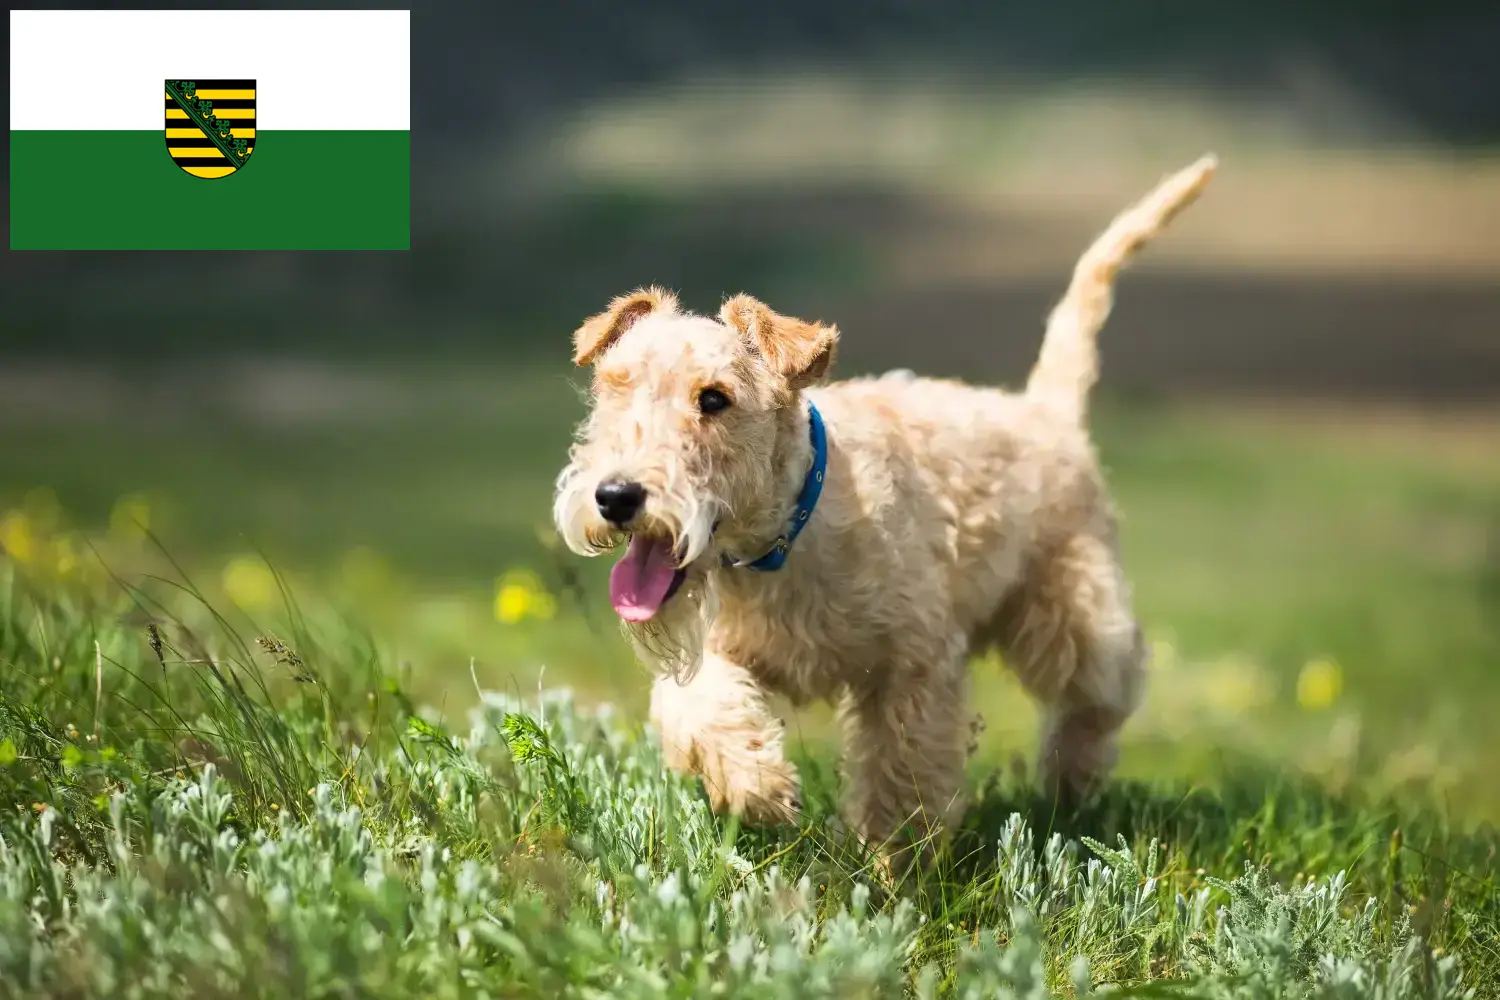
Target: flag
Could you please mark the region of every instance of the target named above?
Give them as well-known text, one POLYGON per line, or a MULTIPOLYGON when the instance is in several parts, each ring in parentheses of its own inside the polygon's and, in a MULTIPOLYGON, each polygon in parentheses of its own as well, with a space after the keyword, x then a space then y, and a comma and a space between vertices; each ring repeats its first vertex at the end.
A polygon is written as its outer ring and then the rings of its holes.
POLYGON ((386 10, 11 10, 10 248, 14 249, 409 249, 410 243, 410 11, 386 10))

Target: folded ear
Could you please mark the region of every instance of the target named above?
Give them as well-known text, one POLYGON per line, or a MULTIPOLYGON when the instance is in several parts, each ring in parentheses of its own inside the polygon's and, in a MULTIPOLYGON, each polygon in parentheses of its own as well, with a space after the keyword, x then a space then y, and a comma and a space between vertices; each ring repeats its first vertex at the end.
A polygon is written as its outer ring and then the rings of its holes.
POLYGON ((765 359, 772 371, 783 377, 791 389, 803 389, 826 378, 835 359, 839 335, 837 327, 781 315, 751 296, 742 294, 729 299, 721 309, 720 319, 746 336, 765 359))
POLYGON ((653 286, 615 297, 604 311, 588 319, 574 333, 574 364, 581 366, 593 363, 598 357, 635 323, 645 316, 660 310, 675 312, 678 306, 676 297, 669 291, 653 286))

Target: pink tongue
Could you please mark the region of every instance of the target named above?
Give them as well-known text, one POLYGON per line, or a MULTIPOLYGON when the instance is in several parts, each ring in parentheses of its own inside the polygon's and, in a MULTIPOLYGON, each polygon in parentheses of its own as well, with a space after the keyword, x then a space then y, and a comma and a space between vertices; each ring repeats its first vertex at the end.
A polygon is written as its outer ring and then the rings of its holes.
POLYGON ((611 602, 622 619, 632 622, 646 621, 654 615, 666 599, 676 573, 676 569, 669 544, 664 540, 643 538, 639 535, 632 535, 626 553, 612 569, 610 579, 611 602))

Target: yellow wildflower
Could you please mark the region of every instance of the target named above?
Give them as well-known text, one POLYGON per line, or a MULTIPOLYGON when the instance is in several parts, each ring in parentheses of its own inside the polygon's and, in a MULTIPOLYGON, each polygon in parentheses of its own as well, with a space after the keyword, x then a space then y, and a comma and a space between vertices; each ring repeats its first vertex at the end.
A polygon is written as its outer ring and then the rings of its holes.
POLYGON ((498 589, 495 600, 494 613, 497 620, 503 623, 510 624, 521 621, 526 615, 530 600, 530 591, 525 587, 515 584, 502 584, 498 589))
POLYGON ((9 556, 20 563, 28 563, 35 557, 38 541, 32 525, 25 513, 19 510, 13 510, 6 513, 0 520, 0 545, 9 556))
POLYGON ((1299 674, 1296 690, 1297 703, 1306 711, 1322 710, 1332 705, 1340 696, 1342 685, 1342 671, 1336 662, 1327 658, 1318 658, 1308 662, 1299 674))
POLYGON ((277 581, 272 571, 259 557, 246 555, 234 558, 224 568, 221 581, 224 592, 231 600, 247 611, 261 611, 270 607, 276 600, 278 593, 277 581))
POLYGON ((535 574, 528 570, 519 569, 510 571, 498 581, 494 602, 494 615, 497 621, 507 624, 513 624, 528 618, 547 620, 553 617, 556 611, 556 601, 535 574))

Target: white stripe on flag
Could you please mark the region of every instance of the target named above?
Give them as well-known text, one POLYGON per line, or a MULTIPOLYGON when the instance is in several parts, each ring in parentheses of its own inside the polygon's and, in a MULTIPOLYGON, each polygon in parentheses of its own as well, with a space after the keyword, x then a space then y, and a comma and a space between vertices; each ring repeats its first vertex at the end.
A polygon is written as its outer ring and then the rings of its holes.
POLYGON ((256 79, 259 127, 269 130, 410 130, 410 12, 402 10, 135 10, 14 10, 10 12, 10 128, 14 130, 162 130, 165 78, 256 79))

